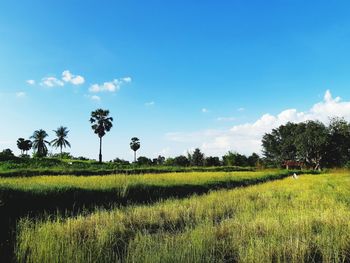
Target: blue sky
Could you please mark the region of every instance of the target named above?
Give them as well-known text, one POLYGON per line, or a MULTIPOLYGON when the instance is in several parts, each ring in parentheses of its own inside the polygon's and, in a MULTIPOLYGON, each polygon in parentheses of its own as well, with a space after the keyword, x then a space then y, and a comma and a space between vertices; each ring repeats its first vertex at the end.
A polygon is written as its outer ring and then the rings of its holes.
POLYGON ((0 131, 0 148, 11 148, 17 152, 15 142, 18 137, 28 137, 37 129, 44 128, 54 139, 52 130, 63 124, 69 128, 73 154, 97 158, 98 148, 98 137, 93 134, 88 121, 90 112, 97 108, 109 109, 115 120, 113 129, 104 138, 104 160, 116 158, 132 159, 129 143, 131 137, 138 136, 141 140, 140 155, 155 157, 159 154, 170 156, 181 154, 197 146, 208 154, 224 154, 228 149, 248 154, 259 150, 260 135, 284 121, 301 121, 305 118, 325 119, 330 115, 339 114, 347 118, 350 75, 350 22, 348 1, 181 1, 37 1, 0 1, 0 101, 3 127, 0 131), (324 109, 321 114, 314 109, 318 104, 324 109), (277 117, 286 111, 288 116, 277 117), (343 99, 333 98, 331 93, 343 99), (255 133, 246 132, 256 129, 255 133), (27 80, 34 80, 30 85, 27 80))

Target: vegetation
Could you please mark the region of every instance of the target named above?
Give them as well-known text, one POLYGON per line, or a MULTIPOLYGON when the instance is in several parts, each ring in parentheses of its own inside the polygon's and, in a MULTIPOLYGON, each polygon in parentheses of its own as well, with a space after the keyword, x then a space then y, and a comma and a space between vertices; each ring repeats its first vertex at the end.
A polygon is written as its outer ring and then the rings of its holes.
POLYGON ((86 176, 77 177, 71 176, 39 176, 24 178, 4 178, 0 179, 0 194, 1 206, 0 211, 11 213, 11 210, 15 204, 18 210, 29 211, 43 210, 52 208, 64 210, 97 204, 107 205, 112 203, 123 204, 134 202, 149 202, 164 198, 175 197, 184 197, 195 193, 200 194, 205 193, 213 189, 237 187, 282 178, 288 176, 288 172, 277 171, 263 172, 241 172, 227 173, 223 172, 191 173, 179 173, 132 175, 86 176))
POLYGON ((332 118, 328 127, 322 123, 317 121, 309 121, 297 124, 293 123, 288 123, 272 130, 272 132, 264 135, 262 142, 263 152, 266 162, 279 166, 287 162, 299 162, 299 165, 305 167, 311 167, 315 169, 321 169, 321 167, 343 167, 350 159, 350 124, 343 119, 332 118))
POLYGON ((130 147, 134 152, 134 163, 136 163, 136 152, 140 147, 140 141, 137 137, 133 137, 132 139, 131 137, 130 147))
POLYGON ((17 147, 21 150, 21 154, 22 156, 25 152, 27 155, 28 151, 32 148, 32 142, 29 140, 27 140, 23 138, 19 138, 17 141, 17 147))
POLYGON ((68 131, 67 127, 60 126, 60 127, 56 129, 58 130, 54 130, 54 131, 56 135, 56 139, 52 140, 51 143, 52 146, 57 148, 59 147, 60 149, 60 153, 62 158, 62 150, 63 146, 65 149, 67 146, 70 147, 72 147, 71 146, 68 140, 66 139, 68 135, 68 131))
POLYGON ((99 210, 90 215, 67 218, 56 217, 41 221, 21 219, 17 242, 16 255, 19 262, 51 262, 63 260, 69 262, 221 262, 349 262, 349 239, 350 225, 348 219, 350 215, 350 178, 349 173, 300 176, 297 180, 289 178, 256 186, 234 190, 213 192, 207 195, 180 200, 170 200, 150 206, 132 206, 122 209, 116 209, 111 211, 99 210))
POLYGON ((48 137, 48 135, 44 130, 40 129, 41 130, 36 130, 32 136, 31 135, 31 139, 33 139, 32 146, 34 150, 35 155, 38 157, 43 157, 47 156, 48 150, 47 146, 46 144, 50 145, 50 142, 45 140, 46 137, 48 137))
POLYGON ((91 114, 90 123, 93 125, 91 126, 94 131, 94 133, 98 135, 99 139, 100 146, 99 149, 99 162, 102 163, 102 139, 106 132, 109 132, 113 125, 112 122, 113 122, 113 118, 112 117, 108 117, 109 115, 109 110, 98 109, 90 113, 91 114))

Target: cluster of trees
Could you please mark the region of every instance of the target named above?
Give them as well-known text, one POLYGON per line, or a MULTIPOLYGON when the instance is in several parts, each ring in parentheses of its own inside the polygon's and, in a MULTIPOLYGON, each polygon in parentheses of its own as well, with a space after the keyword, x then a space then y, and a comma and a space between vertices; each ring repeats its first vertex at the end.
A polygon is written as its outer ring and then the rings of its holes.
MULTIPOLYGON (((69 130, 65 127, 62 126, 55 130, 56 138, 50 142, 45 139, 49 136, 48 135, 45 130, 42 129, 34 131, 33 135, 30 138, 31 140, 20 138, 17 141, 17 146, 21 151, 21 156, 28 156, 28 151, 33 148, 35 157, 46 157, 48 154, 48 146, 52 146, 56 148, 60 148, 60 157, 67 157, 67 153, 63 153, 63 148, 71 147, 70 143, 67 139, 68 134, 69 130)), ((90 119, 91 127, 94 132, 99 138, 99 162, 102 162, 102 139, 106 133, 110 131, 113 126, 113 118, 109 116, 109 110, 97 109, 91 113, 90 119)), ((136 163, 136 152, 140 147, 140 140, 136 137, 131 138, 130 146, 134 153, 134 160, 136 163)), ((119 162, 127 162, 119 159, 119 162)))
POLYGON ((48 146, 51 145, 56 148, 60 148, 60 152, 62 156, 62 151, 66 146, 70 147, 70 144, 67 139, 68 134, 69 130, 65 127, 61 126, 55 130, 56 138, 50 142, 45 139, 49 136, 48 135, 45 130, 42 129, 34 131, 33 135, 29 139, 19 138, 17 141, 17 146, 21 151, 21 156, 28 156, 28 151, 33 148, 35 157, 46 157, 48 153, 48 146))
MULTIPOLYGON (((136 153, 140 148, 141 144, 139 139, 136 137, 131 138, 130 147, 134 152, 134 163, 141 165, 157 165, 180 166, 255 166, 262 162, 258 155, 254 153, 250 157, 233 152, 229 152, 221 158, 210 156, 206 157, 198 148, 192 153, 188 153, 187 156, 182 155, 172 158, 166 158, 162 156, 152 159, 142 156, 136 158, 136 153)), ((35 157, 44 157, 48 156, 48 145, 60 149, 60 154, 54 154, 53 157, 76 159, 62 150, 67 147, 71 147, 70 143, 67 139, 69 131, 66 127, 62 126, 54 130, 56 137, 54 140, 50 141, 47 140, 48 135, 46 131, 42 129, 34 131, 33 135, 29 139, 19 138, 17 141, 17 146, 21 151, 21 156, 28 156, 28 150, 33 149, 35 157)), ((113 126, 113 118, 109 116, 109 110, 97 109, 91 113, 90 119, 91 127, 94 132, 99 138, 99 162, 102 162, 102 140, 105 134, 110 131, 113 126)), ((130 164, 128 161, 117 158, 112 162, 124 165, 130 164)), ((9 158, 14 156, 11 150, 8 149, 3 152, 9 158)), ((87 160, 86 158, 81 157, 78 159, 87 160)))
POLYGON ((350 124, 342 118, 331 118, 328 126, 318 121, 308 121, 301 123, 289 123, 282 125, 275 129, 270 133, 265 134, 262 139, 263 153, 266 162, 278 166, 284 165, 288 167, 288 163, 297 164, 304 168, 320 169, 323 167, 344 167, 350 160, 350 124))
MULTIPOLYGON (((221 158, 214 156, 205 156, 198 147, 191 153, 187 153, 187 156, 183 155, 178 156, 174 157, 170 157, 166 159, 165 157, 160 155, 156 158, 152 159, 142 156, 138 157, 134 162, 139 165, 154 165, 177 166, 187 167, 192 166, 233 166, 252 167, 259 166, 262 161, 258 155, 254 153, 248 157, 244 155, 234 152, 229 152, 221 158)), ((129 164, 129 162, 118 158, 112 161, 120 164, 129 164)))

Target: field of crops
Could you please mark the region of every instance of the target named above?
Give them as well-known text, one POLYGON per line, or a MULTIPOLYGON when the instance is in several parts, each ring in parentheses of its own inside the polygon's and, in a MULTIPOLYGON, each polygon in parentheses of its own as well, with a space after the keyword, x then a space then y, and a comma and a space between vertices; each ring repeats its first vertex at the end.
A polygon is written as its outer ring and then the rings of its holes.
POLYGON ((195 194, 201 194, 216 189, 243 186, 285 177, 288 173, 277 170, 253 172, 235 172, 225 173, 221 172, 191 173, 171 173, 161 174, 127 175, 87 176, 45 176, 5 178, 0 178, 0 201, 2 205, 0 211, 5 210, 12 210, 12 207, 17 206, 17 210, 41 210, 60 209, 62 210, 95 205, 138 203, 145 203, 171 197, 183 197, 195 194))
POLYGON ((217 191, 201 196, 195 196, 180 200, 175 199, 161 202, 151 205, 134 205, 109 211, 101 209, 89 215, 67 218, 57 217, 41 220, 21 219, 16 248, 17 260, 23 262, 188 262, 348 262, 350 258, 350 173, 345 173, 300 176, 297 180, 290 177, 276 181, 238 189, 217 191))
POLYGON ((20 218, 28 216, 33 219, 41 218, 46 215, 53 216, 58 213, 64 217, 89 213, 97 209, 109 209, 122 206, 141 204, 149 204, 170 198, 182 198, 205 193, 219 189, 228 189, 246 186, 287 177, 291 172, 275 170, 256 172, 198 172, 131 175, 81 176, 36 176, 28 177, 0 178, 0 261, 12 257, 13 245, 15 239, 16 223, 20 218))

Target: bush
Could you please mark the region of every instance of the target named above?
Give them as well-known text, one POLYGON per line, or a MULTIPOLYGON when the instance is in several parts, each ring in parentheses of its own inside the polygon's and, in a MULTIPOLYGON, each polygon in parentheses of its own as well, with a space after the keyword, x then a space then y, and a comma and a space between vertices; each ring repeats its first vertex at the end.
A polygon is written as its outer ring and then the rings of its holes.
POLYGON ((0 151, 0 161, 4 161, 15 160, 17 159, 15 155, 13 154, 12 150, 8 149, 4 149, 1 153, 0 151))

